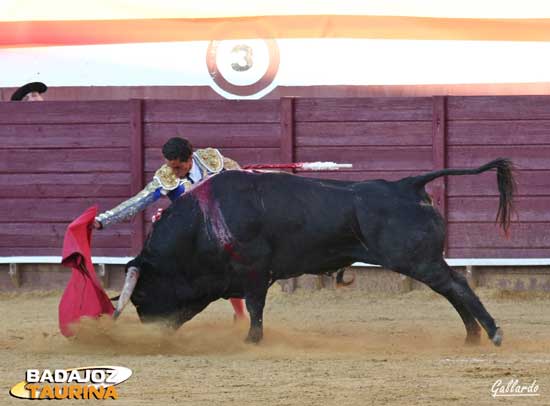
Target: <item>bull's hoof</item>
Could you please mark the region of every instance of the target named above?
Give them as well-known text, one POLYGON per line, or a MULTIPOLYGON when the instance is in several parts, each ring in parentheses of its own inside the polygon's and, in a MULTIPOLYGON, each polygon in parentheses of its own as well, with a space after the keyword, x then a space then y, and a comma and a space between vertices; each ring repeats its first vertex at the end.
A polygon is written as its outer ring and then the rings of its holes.
POLYGON ((502 328, 498 327, 495 332, 495 333, 491 339, 491 341, 495 344, 493 345, 499 346, 502 344, 503 334, 502 328))
POLYGON ((251 330, 245 340, 246 343, 259 344, 263 337, 263 333, 260 331, 252 332, 251 330))

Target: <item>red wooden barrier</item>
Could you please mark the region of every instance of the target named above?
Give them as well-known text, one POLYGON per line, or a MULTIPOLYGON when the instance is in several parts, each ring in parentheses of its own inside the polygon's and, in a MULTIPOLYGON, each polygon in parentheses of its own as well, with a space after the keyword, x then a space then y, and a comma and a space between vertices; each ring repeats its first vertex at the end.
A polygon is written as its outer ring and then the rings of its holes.
MULTIPOLYGON (((432 135, 432 154, 433 170, 440 170, 447 167, 447 158, 446 121, 446 108, 445 103, 446 101, 444 97, 433 97, 432 135)), ((446 192, 447 178, 443 177, 435 180, 430 184, 430 189, 434 205, 446 220, 447 214, 447 192, 446 192)), ((448 235, 446 235, 444 246, 445 255, 449 251, 448 243, 448 235)))
MULTIPOLYGON (((446 252, 449 257, 548 257, 550 253, 550 221, 550 100, 549 96, 479 97, 283 98, 279 100, 239 101, 216 100, 149 100, 19 103, 0 102, 0 255, 59 255, 64 231, 69 221, 91 204, 98 203, 101 210, 108 209, 140 190, 163 161, 160 148, 167 139, 177 135, 189 138, 196 147, 215 146, 242 164, 327 160, 354 164, 353 169, 327 173, 300 173, 305 176, 360 180, 382 178, 392 180, 426 171, 448 167, 474 167, 500 156, 510 157, 516 164, 519 185, 517 203, 519 215, 512 227, 512 237, 506 241, 493 223, 499 200, 495 173, 440 179, 428 185, 436 206, 445 215, 449 231, 446 252)), ((151 209, 132 221, 95 233, 94 250, 95 255, 127 256, 137 253, 149 228, 151 209)))
POLYGON ((550 193, 550 102, 548 97, 540 96, 518 97, 448 97, 448 163, 449 167, 475 166, 487 160, 487 157, 504 156, 511 158, 517 166, 518 193, 517 198, 518 217, 513 225, 511 238, 507 241, 498 232, 492 221, 497 208, 495 180, 494 174, 484 174, 476 177, 475 181, 470 177, 450 178, 448 191, 450 210, 449 226, 450 254, 456 257, 548 257, 550 253, 547 236, 548 225, 548 200, 550 193))
MULTIPOLYGON (((131 124, 130 143, 131 173, 131 194, 134 195, 138 193, 143 189, 144 185, 143 175, 144 171, 144 160, 143 119, 143 104, 142 100, 131 100, 131 124)), ((131 220, 132 224, 132 255, 137 255, 143 246, 145 233, 144 224, 144 212, 138 214, 131 220)))

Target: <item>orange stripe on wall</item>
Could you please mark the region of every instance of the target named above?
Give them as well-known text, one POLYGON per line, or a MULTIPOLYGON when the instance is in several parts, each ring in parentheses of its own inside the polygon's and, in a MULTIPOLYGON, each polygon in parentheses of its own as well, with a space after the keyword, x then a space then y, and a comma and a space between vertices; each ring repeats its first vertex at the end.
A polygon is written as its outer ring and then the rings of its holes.
POLYGON ((0 46, 6 47, 106 44, 123 43, 186 41, 224 39, 263 38, 362 38, 385 39, 446 40, 540 41, 550 41, 550 19, 474 19, 372 16, 280 16, 198 19, 155 19, 121 20, 0 22, 0 46))

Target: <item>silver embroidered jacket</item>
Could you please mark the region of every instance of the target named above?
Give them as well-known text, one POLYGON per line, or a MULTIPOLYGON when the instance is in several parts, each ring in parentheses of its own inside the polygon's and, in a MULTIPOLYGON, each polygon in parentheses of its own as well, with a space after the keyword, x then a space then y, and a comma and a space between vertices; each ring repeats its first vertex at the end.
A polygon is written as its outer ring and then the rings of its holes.
POLYGON ((103 227, 120 222, 133 216, 157 200, 162 196, 167 196, 173 201, 186 191, 191 189, 193 185, 201 180, 205 177, 219 173, 223 170, 240 169, 239 165, 234 161, 226 157, 223 157, 217 149, 210 148, 196 150, 193 154, 193 165, 189 174, 184 178, 177 178, 170 167, 165 164, 156 171, 152 181, 147 184, 144 189, 134 196, 118 205, 114 208, 98 215, 96 219, 103 227))

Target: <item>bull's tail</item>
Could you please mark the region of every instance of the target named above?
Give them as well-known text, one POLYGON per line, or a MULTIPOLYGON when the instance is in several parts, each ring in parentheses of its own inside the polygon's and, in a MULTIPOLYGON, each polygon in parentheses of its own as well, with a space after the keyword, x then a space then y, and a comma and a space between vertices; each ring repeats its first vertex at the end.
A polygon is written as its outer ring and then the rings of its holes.
POLYGON ((412 178, 412 184, 418 189, 423 188, 426 184, 435 179, 443 176, 452 175, 475 175, 493 169, 497 169, 497 179, 499 194, 499 206, 496 217, 496 221, 500 224, 506 235, 508 235, 512 214, 514 211, 514 204, 513 199, 516 188, 516 182, 513 175, 514 167, 510 159, 499 158, 490 162, 475 169, 445 169, 431 172, 412 178))

